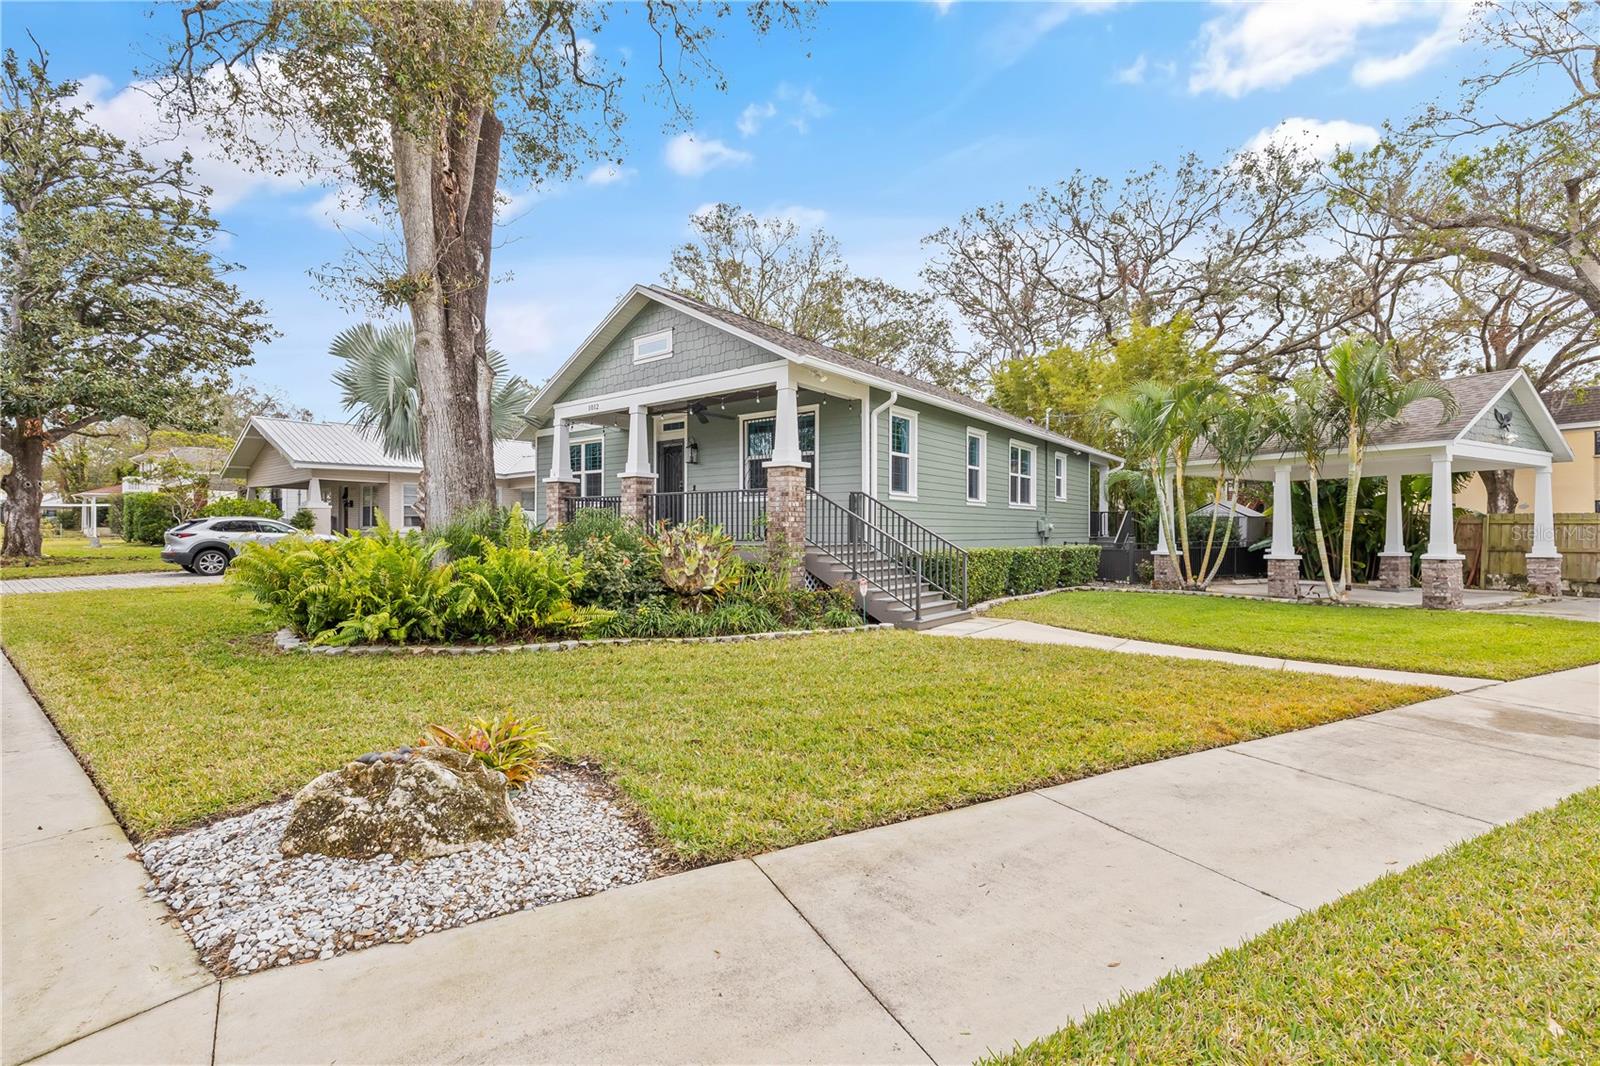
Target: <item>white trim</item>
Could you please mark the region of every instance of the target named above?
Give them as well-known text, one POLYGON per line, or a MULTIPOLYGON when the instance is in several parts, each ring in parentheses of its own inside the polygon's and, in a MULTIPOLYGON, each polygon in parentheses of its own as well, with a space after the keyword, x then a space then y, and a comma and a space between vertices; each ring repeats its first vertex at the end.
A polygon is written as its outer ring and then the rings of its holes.
POLYGON ((592 495, 602 496, 606 495, 604 482, 605 476, 605 438, 603 433, 569 438, 567 442, 569 457, 572 447, 578 447, 580 451, 580 464, 583 458, 583 444, 599 442, 601 451, 600 464, 597 471, 591 470, 581 467, 571 469, 570 473, 579 486, 578 496, 591 495, 585 492, 587 473, 598 473, 600 478, 600 491, 592 495))
POLYGON ((987 476, 988 432, 968 425, 964 439, 963 492, 965 502, 970 506, 981 507, 987 505, 987 476), (979 495, 974 499, 970 493, 969 477, 974 468, 970 456, 971 440, 976 437, 980 442, 978 462, 977 466, 979 495))
POLYGON ((1007 473, 1008 484, 1007 491, 1007 502, 1011 509, 1038 510, 1038 445, 1013 438, 1008 440, 1007 473), (1020 503, 1012 501, 1012 477, 1023 477, 1019 472, 1014 474, 1011 468, 1011 452, 1014 448, 1031 454, 1030 472, 1027 476, 1030 503, 1020 503))
POLYGON ((635 365, 653 362, 671 358, 674 353, 674 340, 672 327, 636 336, 632 339, 632 361, 635 365), (641 346, 661 341, 664 337, 666 344, 666 350, 654 354, 640 355, 641 346))
POLYGON ((1052 455, 1052 487, 1053 499, 1058 502, 1066 502, 1068 498, 1066 483, 1066 453, 1056 450, 1052 455))
POLYGON ((889 497, 914 501, 918 498, 919 480, 918 476, 919 470, 918 454, 920 450, 920 429, 917 411, 892 406, 889 411, 889 419, 886 427, 889 459, 889 497), (908 421, 910 433, 909 448, 906 453, 896 453, 894 449, 893 423, 896 417, 908 421), (910 489, 898 492, 894 486, 894 460, 898 454, 907 458, 907 481, 910 489))
MULTIPOLYGON (((760 410, 738 415, 739 488, 748 489, 748 465, 746 423, 753 420, 769 418, 774 420, 776 433, 776 409, 758 409, 760 410)), ((814 483, 820 487, 820 457, 821 447, 820 404, 809 404, 796 407, 796 417, 809 413, 814 416, 814 447, 812 460, 809 465, 815 469, 814 483)))
POLYGON ((659 414, 654 415, 653 440, 658 443, 663 440, 686 438, 688 434, 688 421, 691 416, 686 411, 681 413, 659 414), (665 428, 666 422, 675 420, 681 422, 680 429, 670 430, 665 428))
POLYGON ((720 393, 729 393, 757 387, 781 384, 788 365, 787 361, 779 360, 743 368, 737 371, 714 373, 558 403, 552 409, 554 418, 573 420, 585 414, 618 412, 637 404, 653 406, 720 393))

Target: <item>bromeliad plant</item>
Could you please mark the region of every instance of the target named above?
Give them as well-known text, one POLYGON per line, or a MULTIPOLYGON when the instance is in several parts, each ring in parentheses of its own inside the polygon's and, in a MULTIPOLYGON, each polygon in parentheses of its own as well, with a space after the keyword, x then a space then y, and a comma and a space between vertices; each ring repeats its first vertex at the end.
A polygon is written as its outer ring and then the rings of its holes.
POLYGON ((548 731, 531 718, 508 709, 491 718, 476 717, 458 731, 439 724, 430 724, 417 745, 443 747, 467 753, 484 765, 505 774, 511 787, 519 788, 536 778, 546 757, 551 750, 548 740, 548 731))

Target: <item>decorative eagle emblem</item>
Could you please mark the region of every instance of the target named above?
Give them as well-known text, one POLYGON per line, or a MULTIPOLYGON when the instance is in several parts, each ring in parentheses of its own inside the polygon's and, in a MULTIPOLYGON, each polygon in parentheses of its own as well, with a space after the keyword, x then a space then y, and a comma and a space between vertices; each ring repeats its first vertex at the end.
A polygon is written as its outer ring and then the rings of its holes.
POLYGON ((1501 439, 1507 443, 1512 443, 1518 436, 1512 427, 1514 416, 1514 411, 1503 411, 1495 407, 1492 412, 1498 428, 1501 439))

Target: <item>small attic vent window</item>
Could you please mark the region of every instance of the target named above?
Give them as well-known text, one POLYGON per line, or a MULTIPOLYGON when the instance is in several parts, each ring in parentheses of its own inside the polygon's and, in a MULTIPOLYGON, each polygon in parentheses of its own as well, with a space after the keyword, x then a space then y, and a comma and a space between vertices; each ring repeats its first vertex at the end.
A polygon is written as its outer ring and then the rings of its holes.
POLYGON ((633 363, 638 364, 668 358, 673 354, 673 334, 671 328, 657 332, 638 336, 633 341, 633 363))

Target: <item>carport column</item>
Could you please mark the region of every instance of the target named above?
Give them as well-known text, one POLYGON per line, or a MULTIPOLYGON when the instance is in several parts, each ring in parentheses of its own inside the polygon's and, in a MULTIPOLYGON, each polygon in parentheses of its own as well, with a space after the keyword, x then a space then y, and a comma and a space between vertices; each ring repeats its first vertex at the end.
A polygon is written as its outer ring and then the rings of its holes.
MULTIPOLYGON (((1153 587, 1157 589, 1178 589, 1182 587, 1182 579, 1172 549, 1164 522, 1158 520, 1158 545, 1152 553, 1153 575, 1153 587)), ((1164 475, 1166 486, 1166 497, 1169 503, 1174 499, 1174 483, 1172 475, 1164 475)), ((1173 531, 1174 537, 1177 531, 1173 531)))
POLYGON ((797 389, 791 382, 784 381, 778 384, 773 457, 763 464, 766 474, 767 546, 774 558, 786 553, 790 560, 790 584, 798 588, 804 584, 806 570, 804 560, 806 537, 806 481, 808 466, 801 457, 798 428, 797 389))
POLYGON ((306 507, 312 512, 314 519, 312 532, 318 534, 331 534, 331 506, 324 501, 319 478, 311 477, 308 482, 307 499, 306 507))
POLYGON ((84 497, 82 502, 80 524, 80 529, 86 537, 90 546, 97 548, 101 546, 98 534, 97 520, 98 516, 98 498, 92 497, 84 497))
POLYGON ((1454 540, 1454 503, 1451 479, 1452 460, 1449 452, 1445 451, 1433 456, 1430 513, 1430 537, 1427 551, 1421 561, 1421 576, 1424 606, 1432 608, 1459 608, 1463 601, 1463 556, 1457 552, 1454 540))
POLYGON ((1292 499, 1292 463, 1279 463, 1274 466, 1274 485, 1271 524, 1272 539, 1270 549, 1266 557, 1268 569, 1268 596, 1284 598, 1299 598, 1300 557, 1294 550, 1292 499))
POLYGON ((1109 464, 1100 464, 1099 469, 1097 496, 1097 506, 1100 517, 1096 520, 1102 524, 1096 535, 1103 538, 1109 537, 1111 532, 1109 526, 1109 505, 1107 479, 1110 471, 1109 464))
POLYGON ((1546 465, 1535 470, 1533 529, 1532 550, 1525 556, 1529 593, 1545 596, 1560 596, 1562 560, 1556 549, 1551 467, 1546 465))
POLYGON ((557 418, 554 423, 553 454, 549 477, 545 481, 546 524, 549 529, 560 525, 563 520, 566 501, 578 496, 578 484, 570 469, 569 434, 566 420, 557 418))
POLYGON ((627 443, 627 461, 620 478, 622 517, 634 522, 644 529, 651 524, 650 494, 655 491, 656 475, 651 471, 648 429, 648 412, 642 405, 630 406, 630 419, 627 443))
POLYGON ((1384 549, 1380 555, 1379 584, 1381 588, 1394 590, 1410 588, 1411 583, 1411 556, 1404 546, 1402 512, 1402 474, 1391 473, 1387 477, 1386 502, 1386 540, 1384 549))

